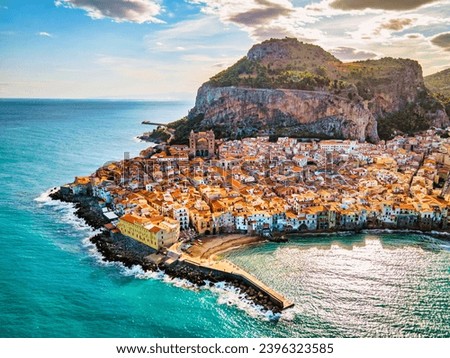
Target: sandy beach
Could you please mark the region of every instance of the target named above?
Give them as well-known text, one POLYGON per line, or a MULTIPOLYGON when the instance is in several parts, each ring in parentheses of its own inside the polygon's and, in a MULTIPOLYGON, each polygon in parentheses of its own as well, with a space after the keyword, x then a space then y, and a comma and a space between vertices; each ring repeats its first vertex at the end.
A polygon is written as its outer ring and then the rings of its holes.
POLYGON ((253 236, 237 234, 233 234, 231 235, 221 235, 204 238, 196 241, 188 251, 188 255, 194 258, 202 260, 211 260, 209 259, 217 260, 219 254, 235 249, 239 247, 263 242, 266 240, 258 236, 253 236))

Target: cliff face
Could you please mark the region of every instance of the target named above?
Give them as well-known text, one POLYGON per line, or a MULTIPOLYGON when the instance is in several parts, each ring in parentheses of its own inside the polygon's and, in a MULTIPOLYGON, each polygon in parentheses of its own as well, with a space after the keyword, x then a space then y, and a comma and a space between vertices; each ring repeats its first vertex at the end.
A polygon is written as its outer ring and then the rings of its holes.
POLYGON ((213 77, 198 90, 195 107, 190 111, 188 118, 199 124, 195 130, 213 129, 218 137, 236 137, 253 135, 308 136, 358 139, 375 142, 379 140, 377 129, 379 120, 383 120, 394 114, 407 110, 420 118, 420 125, 400 126, 402 131, 411 132, 431 126, 444 127, 450 124, 443 105, 433 97, 425 87, 420 65, 414 60, 388 58, 348 63, 343 63, 318 46, 301 43, 295 39, 268 40, 252 47, 245 57, 229 68, 213 77))
MULTIPOLYGON (((424 86, 421 67, 416 61, 399 59, 401 60, 391 60, 394 63, 399 65, 394 67, 382 75, 373 75, 372 80, 366 77, 367 88, 373 96, 367 102, 372 103, 374 112, 377 116, 381 115, 385 112, 392 112, 399 111, 409 103, 413 103, 418 101, 420 91, 424 90, 424 86)), ((379 61, 368 61, 366 62, 375 64, 379 61)))
POLYGON ((375 118, 362 102, 358 103, 352 101, 347 98, 324 92, 280 89, 259 89, 235 87, 215 87, 205 84, 199 89, 195 107, 189 112, 189 117, 202 116, 201 128, 213 128, 224 137, 245 136, 260 134, 277 134, 289 136, 311 136, 315 135, 336 138, 354 138, 362 141, 367 139, 373 141, 378 141, 375 118))

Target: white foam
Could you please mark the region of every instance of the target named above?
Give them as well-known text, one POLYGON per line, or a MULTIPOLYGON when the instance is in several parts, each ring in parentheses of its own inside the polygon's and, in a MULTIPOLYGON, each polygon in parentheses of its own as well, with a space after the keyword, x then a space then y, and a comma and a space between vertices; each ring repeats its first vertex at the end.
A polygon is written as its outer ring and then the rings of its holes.
POLYGON ((58 187, 53 187, 55 188, 51 188, 41 194, 36 198, 35 197, 34 201, 42 203, 51 202, 52 200, 50 196, 52 194, 56 192, 61 188, 58 187))
MULTIPOLYGON (((82 240, 83 246, 83 247, 87 249, 90 256, 94 258, 99 265, 104 266, 118 266, 119 263, 113 262, 105 261, 103 256, 98 250, 95 244, 92 243, 91 238, 93 237, 86 237, 86 238, 82 240)), ((121 263, 120 265, 124 267, 121 263)))
POLYGON ((265 320, 279 320, 283 315, 279 313, 274 314, 271 310, 265 311, 263 306, 257 304, 248 298, 247 294, 243 292, 239 289, 225 282, 219 282, 212 285, 206 286, 205 285, 205 289, 210 289, 214 293, 218 295, 218 303, 236 307, 244 311, 249 315, 254 318, 265 320))
POLYGON ((59 200, 54 200, 49 196, 53 193, 60 189, 58 188, 51 188, 46 191, 36 198, 34 200, 40 204, 37 204, 41 207, 49 207, 57 213, 61 221, 69 224, 76 230, 84 232, 90 236, 94 236, 100 233, 102 230, 96 230, 86 223, 86 221, 75 214, 76 212, 75 204, 68 202, 63 202, 59 200))
POLYGON ((121 269, 123 276, 131 276, 138 277, 144 274, 145 274, 145 272, 140 265, 133 265, 131 268, 125 267, 123 264, 121 269))
POLYGON ((431 231, 431 234, 436 236, 449 237, 450 237, 450 233, 446 232, 436 231, 431 231))
POLYGON ((299 310, 298 306, 293 306, 295 307, 291 308, 285 310, 281 313, 280 320, 289 322, 294 320, 297 315, 300 314, 300 310, 299 310))

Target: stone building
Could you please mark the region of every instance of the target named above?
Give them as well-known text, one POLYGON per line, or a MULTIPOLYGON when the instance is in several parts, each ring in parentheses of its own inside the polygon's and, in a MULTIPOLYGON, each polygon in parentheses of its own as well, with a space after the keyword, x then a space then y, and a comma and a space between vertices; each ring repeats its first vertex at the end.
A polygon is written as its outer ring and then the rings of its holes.
POLYGON ((205 132, 201 132, 195 133, 192 129, 189 139, 190 155, 198 157, 204 157, 208 158, 214 156, 215 144, 215 136, 212 130, 205 132))

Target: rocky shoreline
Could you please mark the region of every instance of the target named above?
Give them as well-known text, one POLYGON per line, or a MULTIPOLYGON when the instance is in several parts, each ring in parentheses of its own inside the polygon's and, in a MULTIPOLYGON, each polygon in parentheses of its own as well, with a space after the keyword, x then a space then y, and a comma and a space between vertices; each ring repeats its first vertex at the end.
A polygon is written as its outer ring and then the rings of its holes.
POLYGON ((95 229, 102 229, 109 221, 103 216, 101 208, 98 204, 98 200, 91 196, 87 195, 83 195, 63 194, 60 189, 58 189, 49 194, 50 198, 53 200, 60 200, 60 201, 74 204, 76 210, 75 215, 82 219, 90 226, 95 229))
POLYGON ((248 299, 256 305, 261 306, 263 312, 281 313, 281 309, 267 294, 238 279, 227 274, 201 268, 183 261, 177 261, 171 265, 164 262, 157 264, 147 259, 147 256, 157 252, 153 249, 121 234, 112 234, 103 226, 110 221, 103 217, 102 211, 97 201, 94 197, 87 195, 81 195, 63 194, 58 190, 49 195, 52 199, 75 204, 76 211, 74 214, 86 221, 86 223, 95 229, 103 231, 90 238, 91 243, 95 245, 103 260, 107 262, 121 262, 127 269, 137 265, 141 266, 144 271, 151 271, 153 272, 164 271, 169 277, 183 279, 189 281, 197 287, 202 287, 220 282, 225 282, 239 290, 239 293, 243 299, 248 299))

